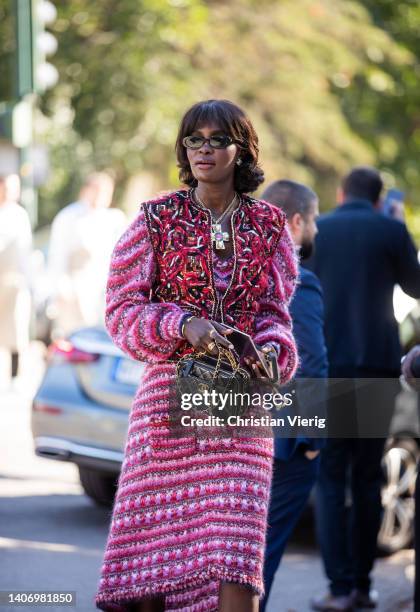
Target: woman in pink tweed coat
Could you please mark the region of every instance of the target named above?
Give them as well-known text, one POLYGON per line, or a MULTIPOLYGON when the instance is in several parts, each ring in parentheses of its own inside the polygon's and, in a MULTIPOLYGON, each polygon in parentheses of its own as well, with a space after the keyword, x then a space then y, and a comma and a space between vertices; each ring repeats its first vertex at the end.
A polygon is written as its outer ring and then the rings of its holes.
MULTIPOLYGON (((276 349, 282 382, 292 378, 298 362, 288 309, 298 275, 296 258, 283 211, 248 196, 265 179, 258 165, 258 139, 250 121, 240 108, 228 101, 211 100, 194 105, 182 119, 176 147, 181 181, 190 187, 144 203, 138 216, 118 242, 113 253, 107 292, 106 326, 118 347, 147 365, 131 411, 125 451, 96 600, 98 609, 113 611, 256 612, 263 592, 262 569, 272 461, 272 438, 224 437, 220 438, 170 437, 168 428, 169 389, 174 380, 179 358, 199 348, 215 353, 217 344, 230 345, 223 322, 249 333, 266 351, 276 349)), ((249 367, 261 377, 257 362, 249 367)))

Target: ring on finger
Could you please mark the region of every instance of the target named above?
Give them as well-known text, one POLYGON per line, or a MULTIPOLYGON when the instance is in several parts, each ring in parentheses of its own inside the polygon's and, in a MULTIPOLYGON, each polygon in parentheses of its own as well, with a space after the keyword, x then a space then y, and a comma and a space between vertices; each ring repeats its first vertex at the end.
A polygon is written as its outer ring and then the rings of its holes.
POLYGON ((210 331, 209 335, 212 339, 216 333, 217 333, 215 329, 214 328, 210 331))

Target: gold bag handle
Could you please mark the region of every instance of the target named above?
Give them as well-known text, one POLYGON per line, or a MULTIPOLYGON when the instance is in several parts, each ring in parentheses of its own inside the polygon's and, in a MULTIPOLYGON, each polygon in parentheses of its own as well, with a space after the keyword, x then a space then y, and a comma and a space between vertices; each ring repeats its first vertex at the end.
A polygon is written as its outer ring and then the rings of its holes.
MULTIPOLYGON (((233 351, 215 342, 218 352, 217 360, 214 373, 212 378, 212 382, 215 382, 220 372, 221 367, 224 356, 229 363, 233 371, 231 376, 233 379, 240 368, 239 358, 235 356, 233 351)), ((204 356, 208 355, 207 350, 202 350, 195 353, 191 353, 183 357, 178 361, 177 368, 177 374, 179 375, 182 363, 187 360, 191 358, 200 358, 204 356)))

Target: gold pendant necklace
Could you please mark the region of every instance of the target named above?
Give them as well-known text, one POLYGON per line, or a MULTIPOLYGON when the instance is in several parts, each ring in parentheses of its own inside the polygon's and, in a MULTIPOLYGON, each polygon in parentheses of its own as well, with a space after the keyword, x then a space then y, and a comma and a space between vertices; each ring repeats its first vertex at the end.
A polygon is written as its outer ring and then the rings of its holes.
POLYGON ((203 203, 196 192, 195 188, 193 193, 195 198, 197 202, 202 208, 206 210, 210 210, 211 220, 211 238, 215 245, 215 250, 223 250, 226 248, 224 243, 230 241, 230 236, 229 232, 222 230, 221 222, 229 212, 235 208, 237 197, 236 191, 232 200, 228 206, 222 214, 218 219, 214 219, 211 210, 207 207, 203 203))

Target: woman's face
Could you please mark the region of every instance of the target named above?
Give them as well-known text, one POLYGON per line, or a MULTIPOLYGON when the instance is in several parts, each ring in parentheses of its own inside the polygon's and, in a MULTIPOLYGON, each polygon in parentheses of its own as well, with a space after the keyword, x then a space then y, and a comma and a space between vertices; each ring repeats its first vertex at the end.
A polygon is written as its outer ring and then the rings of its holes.
MULTIPOLYGON (((207 183, 221 183, 233 181, 233 176, 235 168, 235 163, 239 155, 239 151, 238 146, 234 143, 223 149, 213 149, 207 141, 199 149, 186 149, 188 158, 193 176, 200 182, 207 183)), ((187 136, 194 135, 202 136, 209 139, 212 135, 219 134, 225 134, 224 130, 217 125, 213 124, 209 124, 196 129, 187 136)))

